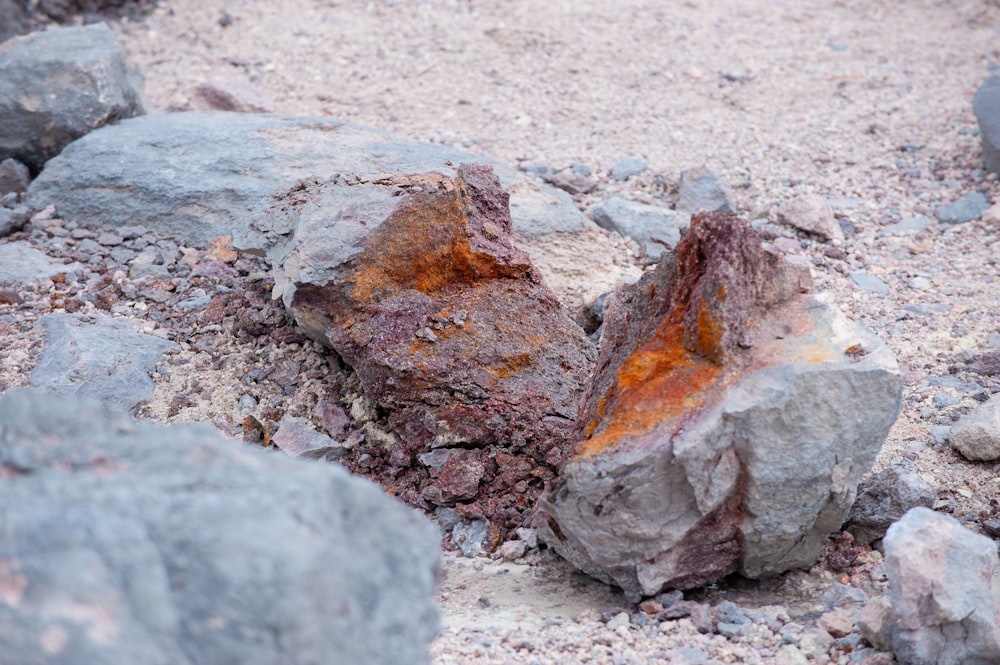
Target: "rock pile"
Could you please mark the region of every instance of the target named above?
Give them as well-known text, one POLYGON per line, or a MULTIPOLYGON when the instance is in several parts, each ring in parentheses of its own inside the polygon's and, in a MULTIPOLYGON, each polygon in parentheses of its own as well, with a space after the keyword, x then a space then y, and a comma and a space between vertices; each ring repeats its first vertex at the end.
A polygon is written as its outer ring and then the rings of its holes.
POLYGON ((636 596, 703 585, 732 572, 759 577, 813 564, 828 533, 837 530, 854 500, 858 480, 870 467, 900 408, 901 380, 895 360, 882 342, 821 299, 802 292, 809 287, 805 271, 766 251, 745 222, 721 213, 697 214, 679 248, 636 284, 617 292, 606 306, 600 351, 576 431, 581 443, 542 503, 538 520, 541 538, 579 568, 636 596))

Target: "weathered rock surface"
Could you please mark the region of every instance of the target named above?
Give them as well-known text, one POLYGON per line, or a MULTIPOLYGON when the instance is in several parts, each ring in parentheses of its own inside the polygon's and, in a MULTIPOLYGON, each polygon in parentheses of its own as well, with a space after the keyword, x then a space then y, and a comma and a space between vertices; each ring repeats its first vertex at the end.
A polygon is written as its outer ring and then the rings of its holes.
POLYGON ((991 208, 988 198, 981 191, 968 192, 954 201, 938 205, 935 209, 935 215, 939 222, 946 224, 956 224, 965 223, 977 219, 991 208))
POLYGON ((152 397, 154 386, 151 375, 162 354, 177 345, 162 338, 136 332, 130 321, 111 317, 55 313, 38 319, 45 331, 46 345, 30 379, 31 385, 64 396, 82 396, 96 398, 122 411, 133 414, 152 397))
POLYGON ((1000 175, 1000 75, 992 75, 986 79, 977 91, 973 103, 973 108, 979 124, 982 145, 983 161, 987 170, 1000 175))
POLYGON ((67 264, 54 262, 49 256, 33 247, 28 243, 18 241, 14 242, 0 242, 0 285, 21 284, 29 284, 44 278, 51 278, 59 274, 79 274, 82 267, 79 263, 67 264))
POLYGON ((638 242, 651 262, 656 262, 664 251, 675 247, 680 239, 682 231, 688 227, 690 215, 659 206, 649 205, 629 200, 614 194, 604 202, 590 208, 589 212, 595 223, 604 228, 632 238, 638 242))
POLYGON ((25 24, 26 17, 22 3, 12 0, 0 0, 0 43, 12 37, 22 34, 28 30, 25 24))
POLYGON ((384 496, 382 490, 334 465, 298 461, 225 439, 209 427, 182 425, 166 427, 132 420, 90 400, 60 398, 31 391, 16 391, 0 396, 0 584, 0 652, 4 663, 196 665, 204 663, 278 665, 328 662, 349 665, 429 663, 428 646, 439 625, 432 599, 438 557, 436 530, 421 517, 384 496))
POLYGON ((30 183, 30 173, 27 167, 19 161, 11 158, 7 158, 0 162, 0 195, 12 192, 26 192, 30 183))
POLYGON ((16 158, 36 173, 69 143, 97 128, 144 112, 140 98, 128 75, 124 52, 107 26, 103 23, 86 26, 62 28, 38 32, 9 40, 0 45, 0 125, 4 126, 0 138, 0 159, 16 158))
POLYGON ((991 588, 998 562, 996 544, 987 537, 972 533, 953 518, 925 508, 914 508, 889 529, 884 539, 886 572, 889 580, 888 606, 884 611, 881 622, 869 619, 866 630, 874 633, 872 639, 887 639, 899 662, 915 665, 974 665, 1000 662, 1000 608, 997 588, 991 588))
POLYGON ((691 214, 699 212, 733 212, 732 193, 728 186, 711 170, 704 166, 684 170, 681 174, 679 184, 679 198, 676 206, 677 210, 691 214))
POLYGON ((579 568, 636 596, 654 594, 665 588, 693 588, 735 571, 754 578, 814 564, 826 536, 839 528, 855 497, 858 480, 870 467, 900 408, 901 381, 898 367, 887 347, 868 331, 851 322, 823 298, 802 293, 809 283, 805 271, 764 250, 747 224, 726 214, 694 215, 691 228, 676 250, 633 286, 618 291, 606 305, 601 347, 576 430, 579 446, 540 505, 538 525, 545 541, 579 568))
MULTIPOLYGON (((138 218, 153 231, 197 244, 241 231, 249 214, 273 193, 292 186, 300 179, 317 176, 439 172, 454 176, 454 165, 488 160, 441 145, 397 140, 376 130, 329 119, 228 112, 186 112, 141 116, 95 131, 72 144, 50 163, 29 189, 29 203, 39 209, 54 203, 59 214, 85 225, 110 228, 131 224, 138 218), (121 154, 129 154, 128 166, 121 164, 121 154)), ((524 185, 526 178, 507 167, 493 164, 501 180, 511 191, 511 208, 516 232, 526 235, 579 230, 589 224, 564 193, 542 184, 524 185)))
POLYGON ((857 543, 867 545, 883 537, 889 526, 899 520, 906 512, 915 507, 932 507, 937 497, 935 490, 919 476, 903 468, 889 468, 874 474, 859 485, 857 498, 847 517, 847 526, 857 543))
POLYGON ((971 412, 960 419, 952 428, 948 436, 950 444, 970 461, 991 461, 1000 459, 1000 395, 993 395, 989 400, 979 405, 971 412))
POLYGON ((807 194, 793 198, 778 209, 778 219, 786 224, 815 235, 825 240, 844 240, 844 233, 834 216, 833 211, 826 199, 817 195, 807 194))
POLYGON ((553 477, 568 447, 583 385, 592 365, 592 346, 539 279, 528 257, 513 242, 507 196, 488 165, 472 164, 460 166, 456 175, 380 175, 305 181, 273 197, 252 222, 249 233, 233 242, 241 248, 266 252, 275 276, 274 296, 282 298, 305 333, 333 348, 357 373, 369 402, 385 413, 393 431, 391 441, 369 440, 353 449, 343 463, 380 480, 409 502, 423 507, 458 504, 462 516, 489 519, 495 536, 522 523, 544 483, 553 477))

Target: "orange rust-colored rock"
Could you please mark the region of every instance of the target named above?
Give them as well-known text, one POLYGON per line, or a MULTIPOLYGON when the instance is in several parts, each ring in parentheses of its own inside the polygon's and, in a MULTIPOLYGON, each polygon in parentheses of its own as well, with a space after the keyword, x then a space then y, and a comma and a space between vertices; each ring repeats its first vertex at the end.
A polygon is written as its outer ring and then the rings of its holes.
POLYGON ((568 454, 584 381, 592 368, 593 345, 564 313, 523 252, 514 245, 507 195, 487 165, 462 165, 454 178, 438 174, 357 176, 305 182, 272 200, 267 227, 292 231, 295 239, 282 247, 283 280, 275 286, 307 333, 332 347, 356 372, 369 404, 388 435, 367 438, 342 461, 352 469, 381 481, 405 500, 425 508, 454 505, 464 517, 489 519, 496 534, 523 524, 539 493, 568 454))
POLYGON ((899 410, 901 384, 898 366, 883 343, 817 296, 808 295, 809 273, 765 249, 747 223, 720 212, 694 215, 690 230, 675 250, 634 285, 620 289, 606 303, 601 345, 576 426, 578 446, 540 502, 536 520, 541 538, 581 570, 624 589, 631 596, 653 595, 665 588, 685 589, 711 583, 732 572, 758 577, 813 564, 828 533, 838 528, 852 503, 858 480, 871 466, 899 410), (870 354, 851 353, 860 346, 870 354))

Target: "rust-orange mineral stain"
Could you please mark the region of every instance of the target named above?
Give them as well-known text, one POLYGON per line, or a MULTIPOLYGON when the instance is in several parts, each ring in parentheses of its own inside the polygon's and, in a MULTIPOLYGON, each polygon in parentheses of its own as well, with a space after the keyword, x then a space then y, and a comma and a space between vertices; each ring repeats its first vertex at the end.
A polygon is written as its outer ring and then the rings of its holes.
MULTIPOLYGON (((678 317, 667 317, 654 336, 634 352, 619 368, 612 392, 599 401, 595 419, 588 424, 585 434, 590 434, 603 425, 601 429, 581 444, 579 455, 595 455, 615 446, 624 439, 652 431, 659 424, 676 418, 702 404, 708 391, 721 380, 723 367, 683 347, 683 329, 678 317)), ((707 328, 703 331, 699 330, 699 340, 704 332, 706 343, 721 328, 715 320, 706 320, 707 328)))

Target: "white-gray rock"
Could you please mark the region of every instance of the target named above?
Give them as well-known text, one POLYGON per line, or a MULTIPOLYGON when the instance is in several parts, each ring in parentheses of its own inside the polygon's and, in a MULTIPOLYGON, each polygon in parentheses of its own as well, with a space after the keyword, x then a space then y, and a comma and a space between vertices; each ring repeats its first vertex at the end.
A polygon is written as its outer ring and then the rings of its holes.
POLYGON ((1000 662, 1000 617, 998 600, 991 590, 991 583, 998 565, 997 546, 990 538, 970 532, 955 519, 919 506, 913 509, 889 529, 884 539, 886 572, 889 580, 889 605, 884 621, 889 640, 899 662, 915 665, 983 665, 1000 662))
POLYGON ((635 239, 643 249, 651 262, 658 260, 664 250, 674 248, 680 239, 682 231, 687 228, 691 216, 665 207, 649 205, 629 200, 619 195, 613 195, 604 202, 591 207, 588 211, 595 223, 604 228, 635 239))
POLYGON ((974 97, 973 108, 980 127, 984 165, 988 171, 1000 174, 1000 74, 994 74, 985 80, 974 97))
POLYGON ((60 28, 36 32, 9 40, 0 47, 0 127, 0 159, 15 158, 36 172, 72 141, 98 127, 144 112, 140 96, 129 77, 124 53, 108 26, 102 23, 85 26, 60 28))
POLYGON ((57 262, 25 242, 0 242, 0 285, 9 284, 29 284, 44 278, 50 278, 58 274, 78 274, 83 267, 78 263, 66 264, 57 262))
POLYGON ((860 484, 857 498, 847 518, 848 529, 854 536, 857 543, 865 545, 883 537, 889 526, 900 519, 910 509, 918 506, 931 507, 937 498, 935 490, 921 478, 906 468, 886 468, 875 474, 860 484))
POLYGON ((732 193, 727 185, 711 170, 704 166, 684 170, 681 174, 679 182, 679 198, 675 207, 679 211, 693 214, 701 211, 710 212, 733 212, 732 193))
POLYGON ((130 419, 93 400, 62 398, 33 391, 16 391, 0 396, 0 556, 0 660, 6 664, 203 665, 336 663, 340 665, 429 664, 428 647, 439 626, 433 597, 439 554, 437 530, 425 519, 386 496, 382 490, 334 465, 296 460, 227 439, 201 425, 164 426, 130 419))
POLYGON ((832 209, 825 198, 817 195, 807 194, 793 198, 780 207, 778 211, 778 220, 799 229, 815 235, 825 240, 844 240, 844 233, 834 216, 832 209))
POLYGON ((949 440, 952 446, 968 459, 975 461, 991 461, 1000 459, 1000 394, 996 394, 959 420, 952 428, 949 434, 949 440))

